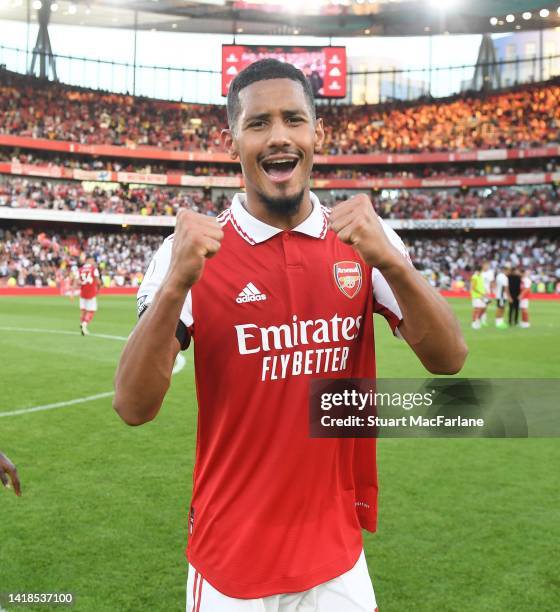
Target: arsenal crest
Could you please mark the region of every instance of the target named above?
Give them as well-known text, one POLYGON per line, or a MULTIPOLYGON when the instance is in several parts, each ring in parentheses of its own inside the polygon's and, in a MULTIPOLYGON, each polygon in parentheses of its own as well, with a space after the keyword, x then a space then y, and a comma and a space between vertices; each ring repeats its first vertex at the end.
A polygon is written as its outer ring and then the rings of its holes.
POLYGON ((351 299, 355 297, 360 291, 362 284, 362 273, 360 264, 358 262, 348 261, 334 263, 334 276, 337 286, 345 296, 351 299))

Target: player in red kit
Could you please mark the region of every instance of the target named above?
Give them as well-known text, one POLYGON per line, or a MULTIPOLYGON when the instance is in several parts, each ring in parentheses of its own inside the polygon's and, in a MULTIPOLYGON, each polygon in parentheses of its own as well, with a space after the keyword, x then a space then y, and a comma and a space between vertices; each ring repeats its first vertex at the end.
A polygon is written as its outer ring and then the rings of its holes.
POLYGON ((80 286, 80 328, 82 335, 89 335, 88 326, 97 311, 97 301, 96 297, 101 284, 99 272, 93 257, 87 257, 86 262, 83 266, 79 268, 77 279, 80 286))
POLYGON ((531 290, 531 286, 532 284, 529 271, 528 270, 524 270, 521 281, 520 305, 521 313, 521 319, 520 328, 530 328, 529 313, 529 301, 531 290))
POLYGON ((325 612, 374 612, 377 604, 364 553, 361 528, 375 531, 377 515, 376 439, 310 438, 308 411, 310 381, 319 378, 375 378, 373 313, 384 315, 396 335, 404 338, 430 372, 454 373, 461 369, 467 352, 457 320, 445 300, 427 284, 410 263, 401 240, 377 216, 368 197, 362 194, 338 205, 332 212, 322 206, 309 187, 314 152, 321 149, 324 137, 322 120, 316 118, 311 87, 301 72, 289 64, 267 59, 254 63, 237 75, 230 88, 227 103, 229 129, 223 131, 223 141, 232 159, 240 160, 246 188, 217 219, 185 210, 178 214, 175 234, 165 240, 152 261, 138 293, 139 322, 127 342, 116 373, 114 407, 128 425, 140 425, 156 417, 169 386, 175 356, 193 341, 199 417, 192 501, 189 514, 187 610, 202 612, 310 611, 325 612))

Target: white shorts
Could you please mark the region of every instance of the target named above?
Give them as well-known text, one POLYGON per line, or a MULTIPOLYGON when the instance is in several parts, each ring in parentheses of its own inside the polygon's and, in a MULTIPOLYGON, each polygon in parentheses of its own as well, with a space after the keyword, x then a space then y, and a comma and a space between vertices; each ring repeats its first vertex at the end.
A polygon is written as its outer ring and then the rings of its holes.
POLYGON ((520 300, 520 308, 523 309, 528 309, 529 307, 529 299, 527 298, 520 300))
POLYGON ((472 300, 472 304, 473 308, 485 308, 486 306, 486 304, 482 298, 473 298, 472 300))
POLYGON ((189 566, 187 585, 187 601, 186 612, 377 612, 377 605, 363 550, 354 567, 340 576, 304 592, 276 595, 255 599, 242 599, 232 598, 222 594, 209 584, 193 567, 189 566))
POLYGON ((92 311, 97 311, 97 300, 95 297, 90 299, 80 298, 80 308, 81 310, 92 311))

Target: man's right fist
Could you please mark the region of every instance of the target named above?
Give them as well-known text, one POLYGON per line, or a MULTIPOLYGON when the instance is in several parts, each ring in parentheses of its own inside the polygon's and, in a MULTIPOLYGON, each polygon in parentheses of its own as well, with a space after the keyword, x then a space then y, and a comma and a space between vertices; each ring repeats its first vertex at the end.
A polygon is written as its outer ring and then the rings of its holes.
POLYGON ((170 267, 168 273, 168 279, 182 289, 187 290, 195 284, 202 275, 205 259, 213 256, 218 252, 224 234, 216 218, 205 215, 187 209, 183 209, 178 212, 173 242, 170 267))

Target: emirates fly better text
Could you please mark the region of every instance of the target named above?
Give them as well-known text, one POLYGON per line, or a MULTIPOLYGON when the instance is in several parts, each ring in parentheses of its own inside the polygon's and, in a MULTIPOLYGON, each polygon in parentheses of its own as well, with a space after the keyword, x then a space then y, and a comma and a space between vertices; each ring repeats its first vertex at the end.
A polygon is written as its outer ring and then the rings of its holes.
POLYGON ((342 317, 337 314, 328 319, 301 320, 294 314, 291 322, 274 326, 260 327, 252 322, 235 326, 239 353, 245 355, 282 351, 273 355, 262 355, 261 381, 284 379, 288 376, 308 375, 344 371, 346 367, 351 344, 357 337, 359 333, 362 317, 342 317), (335 344, 339 346, 315 348, 303 348, 307 345, 335 344))

